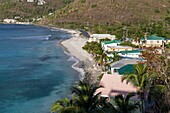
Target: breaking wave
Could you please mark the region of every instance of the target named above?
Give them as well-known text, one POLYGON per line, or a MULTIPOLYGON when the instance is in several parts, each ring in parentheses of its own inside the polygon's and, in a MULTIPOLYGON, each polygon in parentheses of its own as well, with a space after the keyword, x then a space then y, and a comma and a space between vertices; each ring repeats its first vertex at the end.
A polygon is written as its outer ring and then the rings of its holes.
POLYGON ((43 36, 30 36, 18 37, 14 37, 10 39, 23 40, 50 40, 51 36, 52 35, 47 35, 43 36))

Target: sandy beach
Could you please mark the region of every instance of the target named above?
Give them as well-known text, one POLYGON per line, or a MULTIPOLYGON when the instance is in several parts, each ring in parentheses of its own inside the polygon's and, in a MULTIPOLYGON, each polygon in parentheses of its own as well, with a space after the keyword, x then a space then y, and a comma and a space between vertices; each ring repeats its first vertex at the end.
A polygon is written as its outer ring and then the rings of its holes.
POLYGON ((80 31, 64 29, 59 29, 65 31, 71 34, 72 36, 72 38, 70 38, 61 42, 61 45, 66 49, 67 49, 68 52, 65 53, 71 56, 69 60, 74 61, 75 61, 75 64, 73 64, 72 68, 76 70, 81 73, 80 78, 80 80, 86 79, 90 82, 95 82, 97 80, 97 76, 102 72, 99 71, 94 69, 93 64, 94 66, 94 62, 92 56, 93 55, 91 55, 81 48, 86 44, 87 40, 86 38, 82 38, 80 35, 81 32, 80 31))
POLYGON ((86 38, 81 38, 80 34, 81 32, 77 30, 65 29, 61 28, 51 27, 51 29, 57 30, 61 30, 66 32, 70 34, 71 34, 71 38, 68 39, 61 42, 60 42, 62 46, 64 46, 71 55, 75 57, 81 61, 90 60, 88 61, 93 61, 93 59, 91 55, 81 48, 86 44, 87 40, 86 38))
POLYGON ((70 53, 81 61, 87 61, 85 60, 93 61, 92 56, 84 50, 82 48, 86 43, 87 39, 84 39, 79 36, 75 37, 75 36, 71 38, 62 42, 62 45, 67 48, 67 49, 70 53))

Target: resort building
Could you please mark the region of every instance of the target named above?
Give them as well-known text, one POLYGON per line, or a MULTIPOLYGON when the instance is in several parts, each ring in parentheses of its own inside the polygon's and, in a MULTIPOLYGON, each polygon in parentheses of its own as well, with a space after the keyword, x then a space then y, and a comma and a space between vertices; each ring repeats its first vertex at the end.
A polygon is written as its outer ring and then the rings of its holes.
POLYGON ((143 60, 135 59, 122 59, 122 60, 115 62, 110 65, 110 68, 111 74, 115 75, 113 74, 115 74, 124 75, 122 74, 130 73, 134 71, 133 65, 138 63, 139 62, 143 60))
POLYGON ((117 46, 122 43, 122 41, 116 40, 112 40, 110 41, 103 41, 101 44, 103 49, 107 51, 108 50, 108 46, 117 46))
POLYGON ((100 82, 100 85, 104 87, 103 88, 99 88, 97 91, 97 92, 101 92, 101 96, 109 97, 113 97, 119 94, 127 95, 129 93, 138 91, 137 90, 137 88, 133 86, 133 85, 129 83, 127 85, 127 81, 126 80, 122 82, 121 80, 121 76, 117 74, 112 75, 108 74, 104 74, 100 82))
POLYGON ((118 52, 118 54, 120 57, 127 58, 140 58, 141 52, 140 50, 131 50, 129 51, 122 51, 118 52))
POLYGON ((133 50, 133 47, 127 46, 107 46, 107 49, 104 50, 108 51, 112 51, 117 52, 124 51, 128 51, 133 50))
POLYGON ((159 37, 154 35, 149 36, 151 37, 146 37, 146 39, 144 38, 141 39, 140 44, 142 44, 142 46, 151 47, 164 47, 164 38, 163 37, 159 37))
POLYGON ((102 39, 108 39, 113 40, 117 37, 115 35, 105 34, 93 34, 91 35, 90 36, 90 37, 88 41, 89 42, 99 42, 101 38, 102 39))

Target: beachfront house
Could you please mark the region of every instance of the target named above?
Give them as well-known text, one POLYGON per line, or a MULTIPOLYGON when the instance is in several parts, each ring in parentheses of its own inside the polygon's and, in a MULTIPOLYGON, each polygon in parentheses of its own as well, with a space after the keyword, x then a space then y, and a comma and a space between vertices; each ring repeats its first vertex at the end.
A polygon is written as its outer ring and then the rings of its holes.
POLYGON ((133 47, 129 46, 107 46, 107 47, 106 51, 113 52, 127 51, 133 50, 133 47))
POLYGON ((89 42, 99 42, 101 38, 102 39, 108 39, 113 40, 117 37, 115 35, 105 34, 93 34, 91 35, 90 36, 90 37, 88 41, 89 42))
POLYGON ((114 57, 114 53, 117 53, 121 58, 125 58, 138 59, 142 59, 141 56, 142 52, 141 54, 141 50, 129 50, 131 51, 127 51, 113 52, 107 53, 107 56, 110 57, 114 57))
POLYGON ((151 35, 151 36, 144 38, 141 39, 140 42, 141 45, 147 47, 160 47, 164 48, 164 38, 163 37, 159 37, 154 35, 151 35))
POLYGON ((98 89, 97 91, 98 92, 96 93, 101 92, 101 96, 109 97, 113 97, 119 94, 126 95, 129 93, 134 92, 138 91, 137 90, 137 88, 135 87, 130 83, 127 84, 126 80, 122 82, 121 80, 121 76, 117 74, 112 75, 110 74, 104 74, 100 82, 100 85, 104 87, 98 89))
POLYGON ((103 49, 106 51, 108 50, 108 46, 117 46, 123 42, 119 40, 112 40, 110 41, 103 41, 101 44, 103 49))
POLYGON ((115 62, 111 64, 110 63, 110 68, 111 74, 116 74, 116 73, 120 75, 127 74, 125 73, 130 73, 134 71, 133 65, 138 63, 139 62, 143 60, 137 59, 122 59, 122 60, 115 62))
POLYGON ((120 57, 127 58, 140 58, 141 52, 140 50, 131 50, 129 51, 122 51, 118 52, 118 54, 120 57))
MULTIPOLYGON (((113 101, 115 96, 121 94, 124 96, 126 96, 130 93, 136 93, 137 91, 137 87, 136 87, 129 82, 128 84, 127 81, 128 80, 124 80, 122 83, 122 79, 120 75, 118 74, 110 75, 112 74, 104 74, 99 84, 102 86, 104 86, 98 89, 97 88, 96 94, 100 92, 102 94, 99 96, 103 97, 107 97, 111 104, 112 103, 114 106, 115 102, 113 101)), ((135 95, 132 99, 131 97, 130 100, 132 102, 140 102, 140 100, 137 94, 136 97, 135 95)), ((133 113, 141 113, 140 109, 138 109, 133 113)))

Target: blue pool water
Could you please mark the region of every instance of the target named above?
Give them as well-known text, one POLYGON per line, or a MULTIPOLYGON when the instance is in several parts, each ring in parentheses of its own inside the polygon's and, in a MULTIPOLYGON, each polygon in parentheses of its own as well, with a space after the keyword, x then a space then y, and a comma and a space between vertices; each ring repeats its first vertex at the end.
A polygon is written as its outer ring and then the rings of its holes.
POLYGON ((47 28, 29 25, 0 25, 0 113, 49 113, 50 107, 54 101, 63 97, 68 97, 70 94, 70 88, 78 79, 78 73, 70 67, 74 63, 66 60, 69 58, 63 51, 61 47, 56 46, 58 41, 62 39, 68 38, 69 34, 61 31, 57 31, 51 30, 47 28), (49 36, 56 40, 46 40, 49 36))

